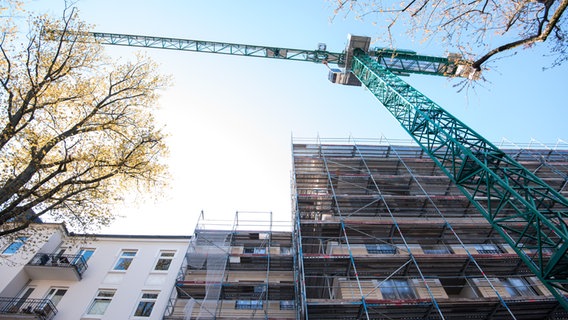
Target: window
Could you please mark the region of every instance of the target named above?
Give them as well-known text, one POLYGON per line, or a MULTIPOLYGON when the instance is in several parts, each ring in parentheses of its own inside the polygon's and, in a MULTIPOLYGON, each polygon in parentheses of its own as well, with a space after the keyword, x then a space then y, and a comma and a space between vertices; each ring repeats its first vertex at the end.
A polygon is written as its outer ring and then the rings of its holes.
POLYGON ((474 247, 479 254, 501 254, 502 252, 497 245, 491 244, 476 244, 478 245, 474 245, 474 247))
POLYGON ((67 291, 69 289, 65 288, 50 288, 45 298, 48 299, 50 299, 53 304, 53 305, 57 306, 57 305, 67 291))
POLYGON ((288 301, 280 301, 280 310, 295 310, 295 307, 293 299, 288 301))
POLYGON ((291 248, 289 247, 280 247, 280 254, 284 255, 288 255, 291 254, 291 248))
POLYGON ((96 249, 90 249, 82 248, 77 254, 77 256, 73 262, 73 264, 77 264, 79 261, 82 256, 85 263, 86 262, 87 262, 93 254, 95 250, 96 249))
POLYGON ((421 245, 422 249, 425 254, 451 254, 452 252, 449 247, 448 247, 444 245, 421 245))
POLYGON ((78 255, 84 257, 82 258, 86 261, 84 262, 88 261, 93 254, 95 250, 93 249, 81 249, 78 255))
POLYGON ((24 244, 27 240, 29 238, 25 237, 18 237, 8 246, 6 247, 2 253, 4 255, 12 255, 16 253, 24 244))
POLYGON ((9 308, 8 310, 17 313, 22 307, 26 305, 26 301, 35 289, 35 287, 32 287, 28 286, 21 292, 18 298, 13 303, 9 308))
POLYGON ((235 309, 254 310, 262 310, 263 308, 263 301, 261 300, 237 300, 235 305, 235 309))
POLYGON ((137 252, 138 251, 132 250, 123 250, 120 255, 113 269, 114 270, 128 270, 128 269, 132 262, 137 252))
POLYGON ((389 244, 365 244, 368 253, 371 254, 396 254, 396 247, 393 246, 389 244))
POLYGON ((95 315, 103 315, 111 302, 113 297, 115 293, 115 290, 110 290, 102 289, 97 292, 97 294, 89 308, 86 314, 95 315))
POLYGON ((524 296, 522 297, 530 296, 534 296, 536 295, 529 284, 523 279, 519 278, 509 278, 500 282, 505 286, 506 291, 509 293, 511 297, 517 297, 524 296))
POLYGON ((266 248, 244 248, 244 249, 243 253, 248 254, 266 254, 266 248))
POLYGON ((23 290, 19 296, 19 298, 24 300, 28 298, 35 289, 35 287, 28 286, 23 290))
POLYGON ((154 270, 159 271, 167 271, 169 268, 174 257, 175 253, 176 252, 170 251, 160 251, 160 254, 157 262, 156 263, 154 270))
POLYGON ((141 317, 150 317, 151 314, 156 301, 158 297, 159 293, 155 292, 143 292, 139 303, 134 313, 134 316, 141 317))
POLYGON ((380 284, 380 290, 382 294, 383 298, 396 300, 401 299, 414 299, 415 296, 411 288, 406 280, 386 280, 380 284))
POLYGON ((54 308, 60 301, 68 289, 66 288, 55 288, 51 287, 48 291, 43 300, 39 300, 38 305, 34 309, 34 313, 40 316, 41 319, 48 318, 51 316, 55 315, 54 308))

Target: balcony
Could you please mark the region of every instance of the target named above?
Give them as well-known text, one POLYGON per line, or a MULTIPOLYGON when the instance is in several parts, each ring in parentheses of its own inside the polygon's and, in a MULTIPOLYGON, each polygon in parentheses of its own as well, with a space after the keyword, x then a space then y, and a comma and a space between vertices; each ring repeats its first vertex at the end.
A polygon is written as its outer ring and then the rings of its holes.
POLYGON ((43 253, 38 253, 25 265, 25 270, 32 280, 53 280, 76 281, 81 279, 84 272, 87 268, 87 263, 82 255, 49 254, 43 253))
POLYGON ((27 299, 7 297, 0 297, 0 319, 4 320, 7 319, 30 319, 49 320, 54 318, 57 313, 57 309, 50 299, 27 299))

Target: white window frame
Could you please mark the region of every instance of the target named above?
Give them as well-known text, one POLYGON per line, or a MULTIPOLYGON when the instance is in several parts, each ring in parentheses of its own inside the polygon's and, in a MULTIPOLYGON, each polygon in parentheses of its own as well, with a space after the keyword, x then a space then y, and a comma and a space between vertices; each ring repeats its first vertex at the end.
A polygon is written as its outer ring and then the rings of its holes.
POLYGON ((80 248, 76 255, 75 259, 73 260, 73 264, 77 264, 80 260, 81 257, 83 257, 84 262, 87 263, 87 262, 94 254, 96 250, 95 248, 80 248), (92 251, 92 253, 86 257, 85 253, 91 251, 92 251))
POLYGON ((121 250, 120 254, 116 260, 112 270, 115 271, 122 272, 126 272, 130 267, 133 261, 137 254, 138 250, 124 249, 125 250, 121 250), (124 267, 123 265, 126 261, 131 261, 124 267), (118 268, 121 267, 122 265, 122 268, 118 268))
POLYGON ((396 300, 402 300, 415 299, 416 295, 411 284, 407 280, 403 279, 390 279, 382 282, 379 287, 383 298, 387 299, 396 300), (394 295, 394 297, 389 297, 389 295, 394 295))
POLYGON ((69 288, 67 287, 50 287, 47 292, 44 298, 45 299, 50 299, 54 306, 57 306, 60 301, 65 294, 69 291, 69 288), (61 290, 65 290, 66 291, 62 294, 64 295, 60 295, 61 299, 53 301, 53 297, 56 296, 56 293, 61 290))
POLYGON ((5 256, 12 255, 16 254, 22 246, 24 246, 26 241, 30 238, 26 237, 21 236, 23 237, 18 237, 14 239, 11 243, 4 248, 1 254, 5 256), (10 250, 10 252, 7 251, 10 250))
POLYGON ((32 295, 36 288, 36 286, 27 286, 18 294, 18 298, 13 302, 11 304, 8 310, 15 312, 22 312, 20 311, 24 308, 21 307, 25 305, 26 300, 30 298, 31 294, 32 295))
POLYGON ((116 293, 116 289, 99 289, 96 294, 88 308, 86 314, 90 316, 103 316, 111 303, 116 293), (98 303, 102 306, 102 310, 97 310, 97 313, 94 313, 93 310, 98 303))
POLYGON ((83 257, 86 263, 94 254, 96 250, 95 248, 81 248, 78 253, 77 255, 83 257), (85 258, 85 253, 87 252, 92 252, 91 254, 86 257, 85 258))
POLYGON ((511 297, 531 297, 537 295, 531 284, 523 278, 505 278, 501 280, 501 283, 505 288, 511 297))
POLYGON ((168 272, 174 259, 177 252, 174 250, 160 250, 158 257, 154 265, 153 271, 156 272, 168 272), (166 264, 166 261, 170 261, 167 264, 167 268, 165 269, 156 269, 161 265, 161 261, 166 264))
POLYGON ((19 299, 28 299, 30 295, 34 292, 37 287, 34 285, 30 285, 28 286, 27 286, 23 289, 20 292, 18 296, 19 299))
MULTIPOLYGON (((151 315, 156 304, 160 293, 160 291, 142 291, 135 308, 133 312, 133 317, 138 319, 139 318, 147 318, 151 317, 151 315), (150 313, 146 315, 145 314, 139 315, 137 315, 139 308, 144 305, 150 306, 150 313)), ((141 310, 145 310, 144 306, 141 310)))

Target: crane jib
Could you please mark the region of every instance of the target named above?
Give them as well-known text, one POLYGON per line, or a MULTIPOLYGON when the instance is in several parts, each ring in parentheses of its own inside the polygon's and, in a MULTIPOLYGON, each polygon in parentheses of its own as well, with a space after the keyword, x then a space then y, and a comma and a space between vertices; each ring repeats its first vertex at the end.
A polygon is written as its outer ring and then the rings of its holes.
MULTIPOLYGON (((446 58, 422 56, 410 51, 400 51, 385 49, 369 49, 370 37, 349 36, 349 44, 343 53, 326 52, 321 46, 316 50, 307 50, 158 37, 91 32, 93 33, 72 34, 77 41, 89 41, 93 39, 103 44, 166 49, 334 64, 344 69, 332 69, 334 82, 351 85, 365 85, 369 90, 392 114, 419 145, 448 176, 520 257, 564 307, 568 311, 568 222, 568 200, 555 190, 485 139, 418 91, 400 79, 396 74, 408 74, 415 73, 474 79, 479 77, 479 72, 470 68, 472 64, 453 54, 446 58), (527 251, 535 252, 528 256, 527 251)), ((62 31, 54 33, 64 38, 62 31)))
MULTIPOLYGON (((323 50, 325 46, 320 46, 315 50, 311 50, 275 47, 209 41, 149 36, 111 33, 91 32, 90 36, 102 44, 152 48, 199 52, 246 56, 330 64, 335 65, 349 69, 345 52, 340 53, 323 50)), ((393 72, 401 74, 426 74, 452 77, 456 76, 460 77, 469 76, 461 73, 466 63, 454 55, 447 58, 418 55, 410 51, 399 51, 382 48, 376 48, 368 52, 380 63, 384 65, 393 72)))

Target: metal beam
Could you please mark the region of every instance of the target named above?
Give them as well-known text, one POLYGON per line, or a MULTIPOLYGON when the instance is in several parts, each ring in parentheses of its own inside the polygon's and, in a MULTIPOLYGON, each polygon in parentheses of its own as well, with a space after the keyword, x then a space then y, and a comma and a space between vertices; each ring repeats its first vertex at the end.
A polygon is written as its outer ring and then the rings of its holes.
MULTIPOLYGON (((347 54, 326 51, 324 45, 315 50, 310 50, 242 44, 186 39, 136 35, 94 32, 88 34, 101 44, 110 45, 164 49, 233 55, 288 60, 330 64, 344 66, 347 54)), ((445 76, 459 76, 461 61, 457 59, 418 55, 411 51, 399 51, 382 48, 375 48, 368 53, 391 71, 400 74, 423 74, 445 76)))
POLYGON ((565 296, 568 292, 568 288, 564 286, 568 283, 568 200, 524 167, 460 121, 363 52, 358 50, 353 61, 352 72, 391 113, 418 144, 450 178, 479 210, 492 226, 505 240, 554 295, 562 306, 568 310, 568 300, 565 296), (529 256, 526 251, 537 252, 529 256))

